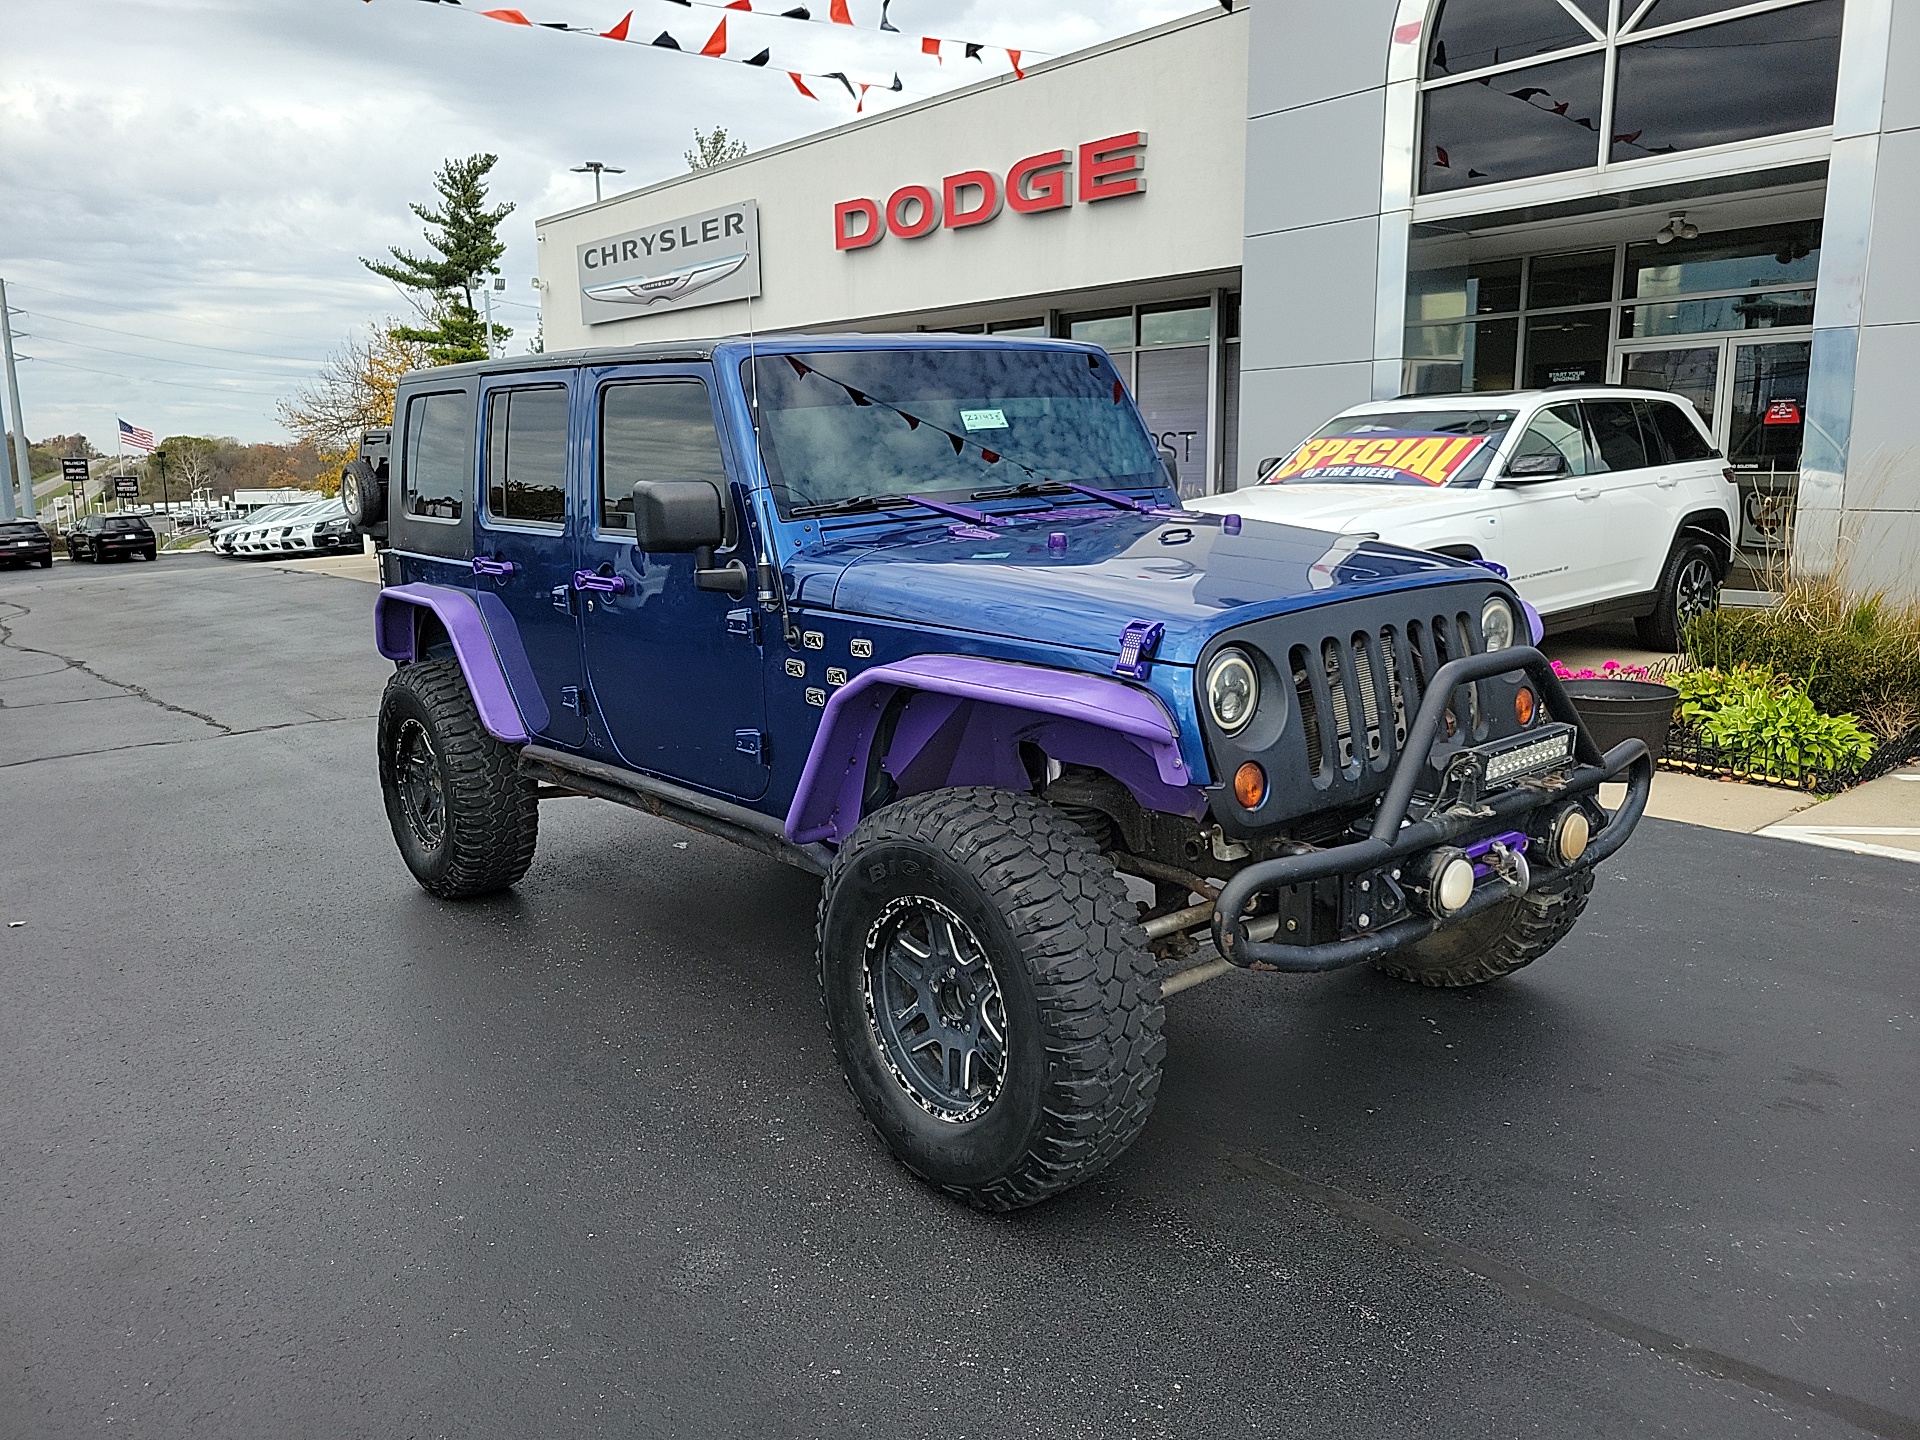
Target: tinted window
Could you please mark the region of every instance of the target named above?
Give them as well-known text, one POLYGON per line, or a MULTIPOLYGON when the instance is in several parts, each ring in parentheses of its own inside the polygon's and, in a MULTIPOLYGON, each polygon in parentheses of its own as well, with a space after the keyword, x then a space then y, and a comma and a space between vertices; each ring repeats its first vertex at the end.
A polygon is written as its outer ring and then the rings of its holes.
POLYGON ((144 519, 137 517, 108 517, 103 524, 106 530, 139 532, 148 530, 150 527, 144 519))
POLYGON ((1653 427, 1665 444, 1670 461, 1681 462, 1713 458, 1714 448, 1678 406, 1665 402, 1644 402, 1653 427))
POLYGON ((1539 256, 1532 260, 1528 284, 1528 305, 1533 309, 1604 303, 1613 299, 1614 251, 1610 249, 1539 256))
POLYGON ((1513 460, 1548 454, 1560 454, 1568 467, 1564 474, 1577 476, 1589 473, 1586 441, 1577 404, 1571 403, 1552 407, 1537 414, 1521 437, 1508 465, 1511 470, 1513 460))
POLYGON ((1538 387, 1557 384, 1595 384, 1604 378, 1608 350, 1611 313, 1603 310, 1529 317, 1527 324, 1526 363, 1528 385, 1538 387))
POLYGON ((1818 277, 1822 223, 1816 220, 1783 225, 1704 233, 1694 239, 1628 246, 1624 298, 1652 298, 1812 282, 1818 277))
POLYGON ((45 533, 37 523, 27 522, 18 523, 0 523, 0 538, 14 539, 44 537, 45 533))
POLYGON ((462 517, 472 475, 472 429, 469 397, 458 392, 412 397, 407 406, 406 472, 403 502, 404 513, 419 518, 456 520, 462 517))
POLYGON ((726 476, 706 386, 700 380, 678 379, 609 385, 601 399, 599 499, 602 529, 632 531, 632 485, 642 481, 706 481, 725 491, 726 476))
POLYGON ((564 522, 567 457, 568 389, 559 386, 491 392, 488 398, 487 480, 490 512, 495 518, 551 524, 564 522))
POLYGON ((1420 189, 1429 193, 1598 165, 1603 56, 1597 53, 1493 75, 1487 84, 1468 82, 1428 91, 1424 98, 1420 189))
POLYGON ((1593 37, 1555 0, 1444 0, 1435 8, 1426 71, 1429 80, 1589 42, 1593 37))
POLYGON ((1623 46, 1619 52, 1611 154, 1616 161, 1826 126, 1833 120, 1840 38, 1841 0, 1817 1, 1623 46))
POLYGON ((1587 401, 1584 405, 1597 458, 1596 469, 1616 472, 1644 469, 1651 463, 1658 463, 1657 440, 1650 460, 1647 437, 1642 434, 1634 402, 1623 399, 1587 401))

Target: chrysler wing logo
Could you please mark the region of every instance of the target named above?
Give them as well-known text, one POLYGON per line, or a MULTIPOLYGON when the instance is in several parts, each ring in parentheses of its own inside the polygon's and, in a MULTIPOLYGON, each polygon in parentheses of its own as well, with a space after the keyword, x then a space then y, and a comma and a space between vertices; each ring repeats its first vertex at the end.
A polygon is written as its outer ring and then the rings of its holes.
POLYGON ((732 274, 747 262, 748 254, 742 253, 720 259, 689 266, 654 277, 638 277, 584 287, 583 292, 588 299, 604 303, 649 306, 661 302, 671 303, 716 283, 732 274))

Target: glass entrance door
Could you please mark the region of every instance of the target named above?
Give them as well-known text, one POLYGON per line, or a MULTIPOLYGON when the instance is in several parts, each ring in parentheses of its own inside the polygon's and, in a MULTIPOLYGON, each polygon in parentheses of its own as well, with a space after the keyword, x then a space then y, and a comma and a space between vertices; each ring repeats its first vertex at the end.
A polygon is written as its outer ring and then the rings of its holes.
POLYGON ((1810 340, 1780 342, 1728 341, 1732 354, 1722 430, 1723 446, 1738 481, 1741 503, 1740 546, 1747 564, 1763 575, 1776 575, 1783 566, 1797 492, 1808 383, 1810 340))

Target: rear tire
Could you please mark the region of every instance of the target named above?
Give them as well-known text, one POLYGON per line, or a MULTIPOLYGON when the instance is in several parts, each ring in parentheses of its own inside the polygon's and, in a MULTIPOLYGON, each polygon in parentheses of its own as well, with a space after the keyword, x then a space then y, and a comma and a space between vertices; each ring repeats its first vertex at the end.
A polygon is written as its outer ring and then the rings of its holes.
POLYGON ((1718 606, 1720 576, 1714 551, 1705 541, 1684 538, 1677 542, 1662 572, 1654 612, 1635 620, 1638 637, 1647 648, 1676 653, 1684 647, 1685 629, 1692 620, 1718 606))
POLYGON ((509 888, 524 876, 534 857, 539 822, 535 783, 519 771, 517 751, 488 733, 482 725, 457 660, 441 659, 402 667, 388 680, 378 722, 379 773, 390 824, 404 861, 424 889, 442 899, 471 899, 509 888))
POLYGON ((1542 956, 1567 935, 1585 909, 1595 878, 1590 867, 1558 880, 1537 884, 1527 895, 1499 904, 1454 926, 1443 928, 1424 940, 1375 962, 1375 968, 1391 977, 1428 986, 1453 988, 1478 985, 1507 976, 1542 956))
POLYGON ((916 1175, 979 1208, 1005 1211, 1038 1202, 1097 1173, 1130 1145, 1152 1114, 1164 1053, 1163 1012, 1147 944, 1124 885, 1083 830, 1029 794, 978 787, 931 792, 897 802, 866 818, 838 854, 824 887, 819 920, 821 982, 829 1035, 857 1102, 898 1159, 916 1175))

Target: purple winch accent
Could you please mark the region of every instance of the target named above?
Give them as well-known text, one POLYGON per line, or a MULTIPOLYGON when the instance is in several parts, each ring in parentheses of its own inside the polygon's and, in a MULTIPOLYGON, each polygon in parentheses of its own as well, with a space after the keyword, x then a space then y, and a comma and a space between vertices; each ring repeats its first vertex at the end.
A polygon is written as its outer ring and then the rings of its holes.
POLYGON ((574 573, 573 583, 575 590, 619 595, 627 592, 628 583, 624 576, 617 575, 605 576, 590 571, 580 570, 574 573))
POLYGON ((1224 534, 1237 535, 1242 532, 1243 519, 1239 514, 1227 514, 1222 517, 1221 525, 1224 534))
POLYGON ((472 558, 471 569, 475 575, 487 577, 508 577, 514 574, 517 568, 514 562, 477 555, 472 558))
POLYGON ((1047 549, 1050 555, 1062 555, 1066 553, 1068 548, 1068 536, 1063 532, 1051 532, 1047 539, 1047 549))
POLYGON ((971 507, 936 501, 917 495, 908 495, 907 499, 937 513, 944 514, 974 525, 983 526, 994 526, 1007 524, 1006 520, 971 507))
POLYGON ((383 589, 375 602, 374 615, 377 648, 385 658, 401 664, 415 663, 415 609, 426 609, 435 615, 449 637, 484 727, 498 739, 513 744, 525 743, 530 737, 473 595, 444 586, 416 583, 383 589))
POLYGON ((1475 862, 1475 878, 1482 878, 1494 872, 1493 866, 1482 862, 1482 857, 1491 853, 1495 845, 1501 845, 1511 852, 1525 852, 1529 845, 1529 837, 1517 831, 1509 831, 1465 847, 1463 853, 1475 862))
POLYGON ((1056 761, 1100 767, 1124 783, 1147 809, 1198 816, 1206 810, 1201 780, 1187 773, 1174 724, 1152 694, 1101 676, 961 656, 923 655, 865 670, 831 695, 786 820, 786 834, 797 843, 843 842, 859 822, 871 746, 887 704, 902 690, 913 692, 894 729, 883 764, 904 795, 951 785, 983 784, 1026 791, 1032 785, 1018 754, 1021 742, 1032 742, 1056 761))
POLYGON ((1164 633, 1164 623, 1133 620, 1124 627, 1120 635, 1119 657, 1112 670, 1115 675, 1135 680, 1145 680, 1149 674, 1152 655, 1164 633))

